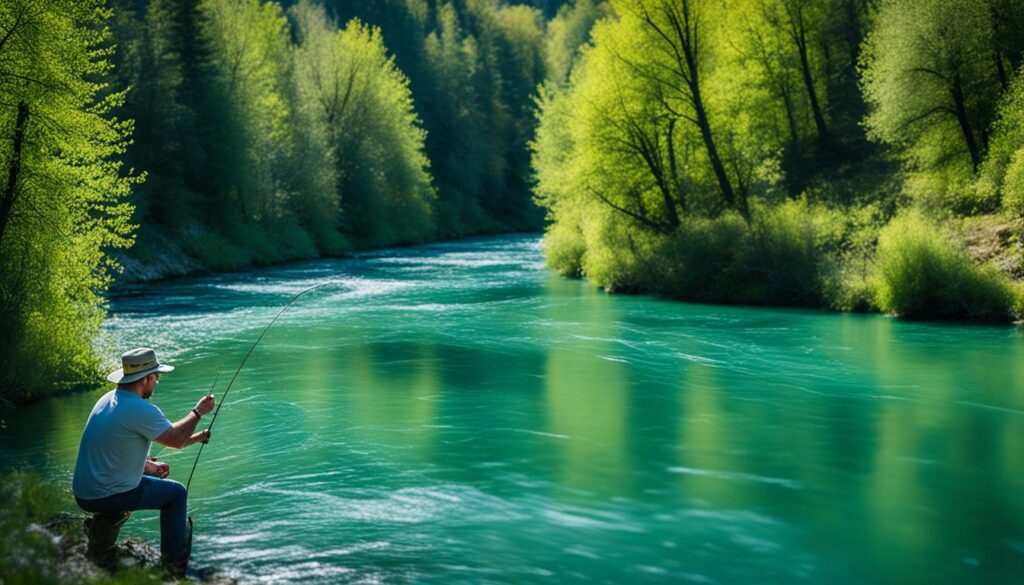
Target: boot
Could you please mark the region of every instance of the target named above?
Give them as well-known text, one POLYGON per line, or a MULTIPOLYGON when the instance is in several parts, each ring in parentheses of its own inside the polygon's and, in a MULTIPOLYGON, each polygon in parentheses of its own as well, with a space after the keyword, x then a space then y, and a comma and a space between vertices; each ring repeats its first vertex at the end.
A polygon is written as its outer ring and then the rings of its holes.
POLYGON ((85 520, 85 530, 88 542, 87 555, 98 567, 111 571, 116 568, 118 559, 116 543, 120 528, 130 517, 130 512, 111 512, 109 513, 97 513, 85 520))

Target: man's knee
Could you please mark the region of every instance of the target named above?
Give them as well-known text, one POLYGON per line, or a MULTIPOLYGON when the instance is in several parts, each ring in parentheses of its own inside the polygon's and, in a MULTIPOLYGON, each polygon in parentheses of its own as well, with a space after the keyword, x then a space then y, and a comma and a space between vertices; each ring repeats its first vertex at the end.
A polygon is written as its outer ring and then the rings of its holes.
POLYGON ((170 502, 174 504, 183 503, 187 501, 187 491, 184 485, 176 481, 168 480, 171 485, 171 493, 170 502))

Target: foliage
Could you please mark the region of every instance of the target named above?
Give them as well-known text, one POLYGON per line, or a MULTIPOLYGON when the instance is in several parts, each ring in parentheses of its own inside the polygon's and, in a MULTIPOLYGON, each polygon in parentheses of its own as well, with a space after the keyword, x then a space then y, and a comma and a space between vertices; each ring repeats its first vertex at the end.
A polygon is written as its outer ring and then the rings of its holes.
POLYGON ((757 304, 813 305, 820 302, 828 257, 825 252, 827 223, 836 219, 823 209, 811 209, 806 202, 795 201, 776 207, 756 207, 750 224, 739 213, 731 212, 715 218, 686 218, 672 233, 638 232, 612 210, 598 206, 591 207, 574 230, 562 223, 556 224, 544 239, 549 265, 563 273, 584 275, 595 284, 614 291, 649 291, 687 300, 757 304))
POLYGON ((878 244, 877 261, 877 301, 881 309, 907 318, 924 319, 944 319, 957 318, 978 321, 1004 321, 1012 319, 1015 295, 1006 277, 990 266, 978 265, 948 231, 919 212, 911 211, 897 217, 881 231, 878 244))
POLYGON ((985 0, 887 0, 881 3, 874 28, 866 39, 862 60, 863 90, 872 111, 865 121, 871 136, 896 148, 911 166, 925 178, 918 186, 917 192, 944 194, 949 187, 961 184, 980 165, 1000 86, 993 54, 994 24, 985 0))
MULTIPOLYGON (((123 567, 111 575, 102 574, 95 578, 86 580, 61 570, 60 554, 48 535, 31 527, 46 523, 65 510, 69 496, 60 488, 31 471, 17 470, 0 474, 0 499, 5 503, 0 509, 0 582, 11 584, 91 583, 97 585, 116 585, 157 584, 163 582, 159 571, 133 567, 123 567)), ((76 521, 70 525, 61 525, 55 528, 62 536, 76 540, 82 539, 81 525, 76 521)))
POLYGON ((40 533, 28 530, 29 525, 46 521, 59 509, 63 494, 52 485, 45 482, 36 474, 23 471, 14 471, 0 475, 0 498, 5 503, 0 509, 0 581, 7 583, 50 583, 58 581, 56 573, 57 552, 50 540, 40 533))
POLYGON ((427 170, 429 163, 423 152, 424 136, 413 108, 407 80, 387 55, 379 30, 354 19, 341 31, 327 17, 324 9, 304 1, 291 10, 299 42, 295 56, 297 90, 303 101, 311 105, 314 124, 326 128, 327 140, 333 151, 340 191, 345 198, 344 223, 351 238, 365 246, 418 242, 433 236, 432 206, 434 193, 427 170))
POLYGON ((976 190, 986 194, 992 199, 1000 200, 1006 209, 1019 216, 1024 214, 1024 76, 1017 75, 1000 101, 997 118, 994 124, 988 153, 976 185, 976 190))
POLYGON ((66 2, 14 0, 0 4, 0 30, 6 31, 0 51, 0 303, 0 392, 18 399, 96 379, 96 362, 89 347, 104 314, 100 295, 118 266, 106 252, 131 244, 133 227, 129 222, 131 207, 126 200, 132 185, 142 177, 122 174, 121 160, 132 129, 131 121, 118 121, 111 113, 123 100, 123 93, 109 91, 102 78, 110 69, 110 35, 105 23, 109 15, 102 1, 66 2))
POLYGON ((596 22, 609 14, 608 6, 600 0, 577 0, 561 7, 556 15, 547 23, 547 33, 544 40, 544 57, 546 76, 549 82, 562 86, 568 83, 571 71, 577 59, 580 50, 590 39, 590 32, 596 22))
MULTIPOLYGON (((533 136, 533 98, 545 75, 543 43, 546 13, 517 3, 514 7, 494 0, 428 2, 424 0, 336 0, 325 3, 342 22, 354 18, 379 27, 388 50, 395 55, 397 66, 407 75, 416 110, 426 132, 425 149, 437 194, 435 217, 439 238, 515 229, 540 229, 542 213, 531 203, 527 141, 533 136)), ((561 2, 543 2, 542 11, 558 10, 561 2)))

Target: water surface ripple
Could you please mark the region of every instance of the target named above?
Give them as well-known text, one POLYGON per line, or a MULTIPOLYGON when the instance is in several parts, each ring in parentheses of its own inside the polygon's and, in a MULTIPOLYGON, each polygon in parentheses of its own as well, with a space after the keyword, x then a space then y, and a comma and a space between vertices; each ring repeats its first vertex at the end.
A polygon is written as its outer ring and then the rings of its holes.
MULTIPOLYGON (((245 272, 128 287, 111 296, 111 315, 104 325, 111 357, 132 346, 152 346, 179 370, 163 378, 153 401, 172 417, 183 415, 221 371, 219 390, 278 307, 310 285, 332 281, 292 306, 267 335, 234 385, 193 483, 191 507, 196 523, 195 557, 249 581, 281 583, 1005 583, 1024 573, 1024 341, 1018 329, 902 323, 885 317, 686 304, 635 296, 612 296, 544 270, 538 237, 513 236, 401 249, 245 272)), ((69 485, 82 425, 98 393, 42 401, 19 410, 0 431, 0 466, 30 465, 69 485)), ((127 525, 125 533, 158 540, 157 514, 142 511, 127 525)), ((195 450, 162 452, 177 480, 186 479, 195 450)))

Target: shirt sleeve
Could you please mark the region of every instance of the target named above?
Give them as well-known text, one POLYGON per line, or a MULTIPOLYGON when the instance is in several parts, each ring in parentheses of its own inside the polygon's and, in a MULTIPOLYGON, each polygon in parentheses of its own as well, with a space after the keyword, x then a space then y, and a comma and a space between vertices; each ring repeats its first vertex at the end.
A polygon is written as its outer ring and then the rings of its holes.
POLYGON ((173 425, 162 412, 158 407, 148 402, 143 402, 137 412, 129 418, 128 423, 129 428, 138 433, 150 441, 154 440, 173 426, 173 425))

